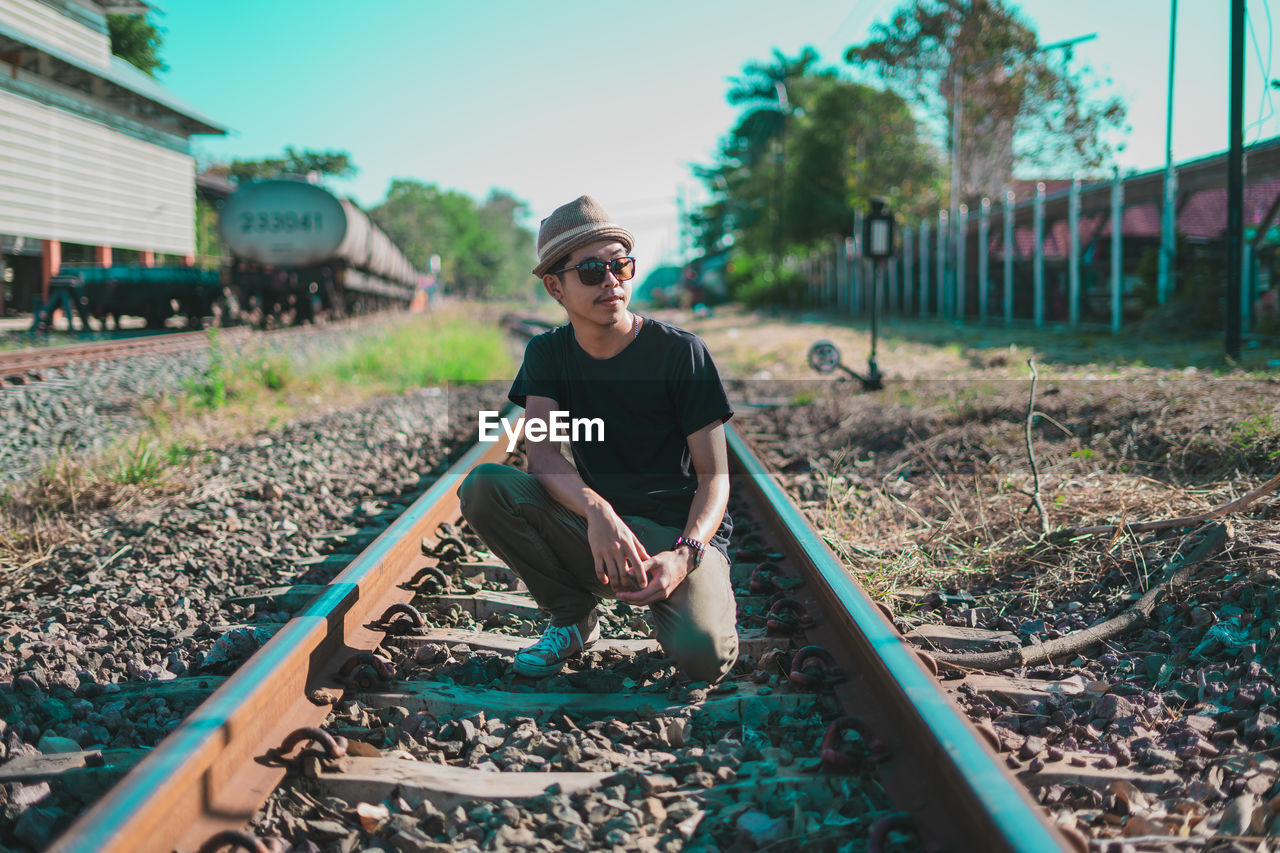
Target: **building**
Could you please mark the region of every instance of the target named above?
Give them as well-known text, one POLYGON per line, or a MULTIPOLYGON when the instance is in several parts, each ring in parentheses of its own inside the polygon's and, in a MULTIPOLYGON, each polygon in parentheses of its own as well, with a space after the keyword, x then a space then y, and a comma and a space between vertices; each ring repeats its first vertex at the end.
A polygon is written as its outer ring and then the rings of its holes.
POLYGON ((0 0, 0 249, 4 282, 0 290, 0 314, 30 311, 34 297, 47 297, 48 280, 63 262, 94 262, 105 266, 122 260, 150 265, 161 255, 193 261, 195 253, 195 162, 188 149, 191 135, 225 133, 225 129, 192 109, 143 72, 111 53, 106 16, 111 13, 145 14, 148 6, 138 0, 0 0))

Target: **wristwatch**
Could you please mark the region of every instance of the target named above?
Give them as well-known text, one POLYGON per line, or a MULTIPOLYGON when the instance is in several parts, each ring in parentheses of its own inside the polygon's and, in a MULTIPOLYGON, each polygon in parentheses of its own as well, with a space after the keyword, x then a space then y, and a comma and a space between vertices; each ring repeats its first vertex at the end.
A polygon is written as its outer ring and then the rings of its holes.
POLYGON ((691 571, 697 568, 700 564, 706 548, 705 544, 695 539, 681 535, 677 539, 672 547, 672 551, 678 548, 682 545, 688 546, 694 553, 695 557, 691 571))

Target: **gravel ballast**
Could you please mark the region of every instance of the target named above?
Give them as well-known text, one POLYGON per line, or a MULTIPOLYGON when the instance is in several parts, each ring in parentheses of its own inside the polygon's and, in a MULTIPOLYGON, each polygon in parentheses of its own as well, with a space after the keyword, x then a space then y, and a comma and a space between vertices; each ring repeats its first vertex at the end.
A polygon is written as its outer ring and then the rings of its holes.
MULTIPOLYGON (((0 578, 5 605, 0 630, 0 763, 22 755, 88 749, 154 747, 202 697, 174 703, 145 688, 183 676, 229 674, 291 616, 292 605, 228 604, 226 599, 293 583, 326 583, 344 567, 343 559, 315 560, 334 551, 357 553, 364 544, 350 531, 386 524, 447 465, 455 442, 446 433, 448 395, 439 389, 427 389, 310 419, 207 452, 184 476, 184 489, 121 509, 83 514, 74 520, 79 535, 53 550, 48 560, 19 577, 0 578)), ((40 850, 81 806, 83 792, 38 785, 0 785, 0 846, 40 850)))

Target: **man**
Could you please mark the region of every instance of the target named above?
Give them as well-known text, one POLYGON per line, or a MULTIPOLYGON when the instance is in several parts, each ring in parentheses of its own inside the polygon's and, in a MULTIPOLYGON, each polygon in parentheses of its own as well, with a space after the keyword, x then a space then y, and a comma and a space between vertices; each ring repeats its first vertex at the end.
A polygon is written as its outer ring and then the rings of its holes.
POLYGON ((552 621, 539 642, 515 655, 516 672, 533 677, 552 674, 599 637, 596 608, 602 596, 650 607, 661 646, 694 681, 718 681, 737 659, 736 611, 726 550, 732 522, 726 513, 729 485, 724 425, 733 413, 711 357, 700 338, 672 326, 633 314, 628 308, 635 268, 632 233, 614 223, 594 198, 584 196, 559 208, 540 224, 536 276, 567 312, 568 324, 532 338, 508 397, 525 408, 525 422, 550 421, 553 412, 567 412, 571 418, 603 421, 603 437, 589 429, 569 444, 577 469, 562 454, 559 444, 525 431, 529 474, 501 465, 478 466, 459 487, 463 515, 492 551, 518 573, 552 621))

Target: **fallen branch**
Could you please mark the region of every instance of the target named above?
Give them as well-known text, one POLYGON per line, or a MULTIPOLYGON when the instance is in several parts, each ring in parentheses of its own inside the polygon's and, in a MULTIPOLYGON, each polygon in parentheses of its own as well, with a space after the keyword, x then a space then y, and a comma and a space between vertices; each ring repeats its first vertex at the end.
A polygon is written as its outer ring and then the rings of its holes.
POLYGON ((1033 489, 1030 495, 1032 503, 1038 514, 1040 523, 1042 539, 1050 534, 1050 526, 1047 511, 1042 500, 1038 467, 1035 455, 1032 432, 1035 419, 1038 414, 1035 410, 1035 394, 1038 375, 1033 359, 1028 359, 1027 364, 1031 373, 1030 393, 1024 431, 1027 454, 1029 459, 1033 478, 1033 489))
POLYGON ((1053 533, 1051 537, 1055 540, 1088 535, 1104 535, 1123 532, 1128 533, 1141 533, 1195 525, 1204 523, 1220 516, 1240 511, 1280 488, 1280 473, 1246 494, 1223 505, 1195 516, 1118 525, 1104 525, 1064 529, 1053 533))
POLYGON ((1050 662, 1053 657, 1061 658, 1082 652, 1089 647, 1146 623, 1156 605, 1165 594, 1189 581, 1199 566, 1212 556, 1233 534, 1228 523, 1213 523, 1202 526, 1203 538, 1180 562, 1172 562, 1159 582, 1122 613, 1104 622, 1044 643, 993 652, 971 653, 949 653, 929 651, 930 656, 940 663, 985 670, 1001 670, 1022 667, 1034 662, 1050 662))

